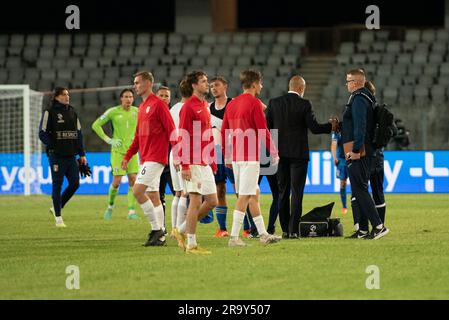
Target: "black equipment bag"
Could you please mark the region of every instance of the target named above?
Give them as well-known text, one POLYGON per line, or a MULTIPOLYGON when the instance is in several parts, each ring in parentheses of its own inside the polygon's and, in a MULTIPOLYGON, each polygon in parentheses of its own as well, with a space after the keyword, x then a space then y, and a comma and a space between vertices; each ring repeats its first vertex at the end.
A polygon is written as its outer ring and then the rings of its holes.
POLYGON ((300 226, 300 237, 314 237, 337 236, 343 236, 343 227, 341 223, 339 218, 330 218, 334 204, 336 204, 333 202, 321 207, 317 207, 313 209, 301 218, 300 226))

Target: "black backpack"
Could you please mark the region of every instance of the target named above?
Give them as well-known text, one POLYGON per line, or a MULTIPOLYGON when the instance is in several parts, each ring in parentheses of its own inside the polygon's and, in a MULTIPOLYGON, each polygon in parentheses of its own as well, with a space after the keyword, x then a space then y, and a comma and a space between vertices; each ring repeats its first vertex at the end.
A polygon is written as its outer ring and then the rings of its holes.
POLYGON ((396 132, 395 127, 394 120, 394 116, 392 112, 388 108, 387 104, 376 104, 374 107, 374 119, 375 125, 373 142, 378 149, 386 147, 389 142, 396 132))
POLYGON ((377 149, 380 149, 386 147, 393 136, 397 135, 397 130, 396 126, 394 122, 394 116, 386 104, 379 104, 374 102, 369 96, 362 92, 357 92, 349 99, 353 99, 353 96, 357 95, 361 95, 365 97, 373 105, 373 109, 374 123, 375 124, 373 142, 377 149))

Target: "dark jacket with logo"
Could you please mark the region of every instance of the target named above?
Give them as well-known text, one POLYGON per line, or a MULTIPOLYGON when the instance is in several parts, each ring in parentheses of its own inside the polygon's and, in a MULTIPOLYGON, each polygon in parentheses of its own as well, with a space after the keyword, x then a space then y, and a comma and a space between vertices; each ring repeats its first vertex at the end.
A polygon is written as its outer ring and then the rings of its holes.
POLYGON ((40 123, 39 132, 39 138, 46 146, 47 154, 53 154, 64 157, 77 155, 81 156, 85 156, 81 127, 78 117, 73 107, 69 105, 65 105, 58 102, 54 101, 50 108, 46 109, 43 113, 40 123))
POLYGON ((354 140, 353 149, 353 153, 359 153, 364 144, 367 155, 372 156, 375 148, 372 142, 374 133, 374 120, 373 107, 375 103, 375 97, 371 94, 369 90, 364 87, 353 92, 350 97, 343 114, 342 139, 343 144, 354 140))

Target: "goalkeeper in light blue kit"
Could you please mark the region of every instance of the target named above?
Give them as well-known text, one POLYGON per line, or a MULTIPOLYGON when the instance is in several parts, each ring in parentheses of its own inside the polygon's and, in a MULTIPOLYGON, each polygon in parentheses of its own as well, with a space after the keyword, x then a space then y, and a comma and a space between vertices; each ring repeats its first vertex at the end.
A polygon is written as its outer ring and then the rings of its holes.
POLYGON ((137 155, 133 156, 130 160, 126 171, 121 168, 121 163, 126 152, 134 139, 137 123, 138 108, 132 105, 134 98, 132 89, 125 89, 120 93, 121 105, 110 108, 99 118, 92 124, 92 128, 98 136, 111 146, 111 164, 113 177, 113 181, 109 189, 108 200, 108 207, 104 214, 104 219, 109 221, 112 217, 112 212, 122 177, 126 174, 128 175, 129 185, 127 197, 128 203, 128 220, 139 220, 139 216, 135 213, 136 201, 132 190, 139 168, 137 155), (113 137, 111 138, 106 135, 102 128, 108 121, 112 123, 113 137))

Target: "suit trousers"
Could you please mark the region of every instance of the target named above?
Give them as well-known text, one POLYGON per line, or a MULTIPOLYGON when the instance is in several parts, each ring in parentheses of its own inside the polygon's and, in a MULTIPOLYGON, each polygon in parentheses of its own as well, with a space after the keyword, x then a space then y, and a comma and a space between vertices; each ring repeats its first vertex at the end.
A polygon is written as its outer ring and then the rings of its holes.
POLYGON ((302 205, 304 189, 307 175, 308 165, 308 159, 291 158, 281 157, 280 160, 277 174, 280 198, 279 213, 279 217, 282 231, 290 234, 294 233, 299 234, 299 225, 302 214, 302 205))

